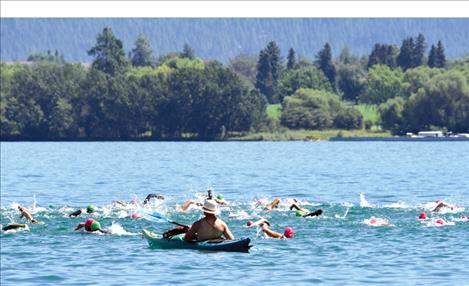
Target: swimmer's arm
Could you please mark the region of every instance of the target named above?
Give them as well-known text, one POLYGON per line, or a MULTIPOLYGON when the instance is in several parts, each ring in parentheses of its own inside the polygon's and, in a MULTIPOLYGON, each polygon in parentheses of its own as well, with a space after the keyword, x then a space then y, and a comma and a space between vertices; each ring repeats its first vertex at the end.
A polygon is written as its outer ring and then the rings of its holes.
POLYGON ((272 238, 283 238, 283 235, 277 232, 270 230, 266 224, 265 223, 262 227, 263 232, 268 236, 272 238))
POLYGON ((251 224, 252 225, 248 227, 256 227, 262 224, 263 223, 267 223, 267 225, 270 225, 269 221, 267 221, 267 220, 263 218, 259 220, 251 224))
POLYGON ((75 231, 80 229, 84 227, 86 225, 84 223, 80 223, 75 229, 75 231))
POLYGON ((234 237, 229 228, 225 223, 224 225, 224 231, 223 233, 226 240, 234 240, 234 237))

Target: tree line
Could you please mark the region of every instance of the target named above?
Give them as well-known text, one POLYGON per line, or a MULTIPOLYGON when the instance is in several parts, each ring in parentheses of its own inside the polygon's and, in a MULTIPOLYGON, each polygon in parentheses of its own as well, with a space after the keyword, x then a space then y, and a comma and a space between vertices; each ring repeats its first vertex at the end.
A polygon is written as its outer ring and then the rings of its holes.
POLYGON ((450 62, 446 58, 442 41, 432 44, 428 53, 424 35, 420 34, 415 37, 405 38, 400 46, 379 43, 375 44, 369 55, 360 57, 352 55, 347 49, 343 49, 337 58, 333 59, 331 46, 327 43, 316 55, 313 61, 303 57, 298 57, 293 48, 288 51, 286 63, 282 60, 280 50, 275 42, 270 42, 259 54, 255 78, 252 71, 256 65, 252 58, 249 62, 247 57, 238 57, 231 61, 231 67, 245 78, 250 79, 252 84, 271 104, 280 103, 282 107, 281 124, 290 128, 322 129, 331 128, 357 129, 362 127, 364 122, 361 114, 352 105, 367 104, 378 106, 381 119, 380 123, 382 128, 396 134, 431 129, 440 129, 456 132, 469 132, 469 57, 450 62))
POLYGON ((410 131, 436 127, 458 132, 466 132, 469 126, 469 59, 448 63, 445 58, 443 44, 439 42, 432 46, 427 57, 424 35, 405 39, 400 47, 377 43, 368 57, 355 57, 345 48, 334 61, 331 47, 327 42, 313 60, 297 55, 293 48, 289 50, 286 61, 282 58, 280 49, 275 42, 271 42, 257 55, 240 55, 232 59, 227 67, 219 62, 199 59, 188 44, 181 51, 154 58, 152 48, 144 35, 140 35, 130 53, 126 55, 122 42, 114 34, 111 28, 107 27, 96 36, 96 44, 86 52, 94 58, 91 67, 66 63, 58 52, 45 54, 35 53, 28 58, 31 64, 0 64, 1 139, 33 140, 126 139, 148 138, 153 139, 188 139, 211 140, 246 132, 272 131, 277 128, 306 129, 322 129, 331 128, 354 129, 363 127, 363 116, 353 105, 360 103, 379 105, 382 127, 398 134, 410 131), (279 103, 282 107, 282 115, 277 123, 266 115, 266 105, 279 103))

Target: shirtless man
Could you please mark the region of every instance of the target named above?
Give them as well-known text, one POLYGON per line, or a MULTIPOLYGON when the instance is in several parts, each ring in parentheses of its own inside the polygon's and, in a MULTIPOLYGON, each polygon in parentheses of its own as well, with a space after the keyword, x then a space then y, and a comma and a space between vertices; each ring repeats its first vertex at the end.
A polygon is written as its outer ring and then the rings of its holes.
POLYGON ((31 223, 33 224, 37 224, 39 222, 35 219, 34 219, 32 215, 28 209, 20 206, 18 206, 18 209, 20 212, 21 213, 20 218, 24 217, 26 219, 31 223))
POLYGON ((189 241, 198 240, 196 241, 217 240, 221 239, 228 240, 233 240, 234 238, 226 223, 217 217, 218 211, 217 202, 212 199, 207 199, 204 203, 202 209, 205 217, 195 222, 194 222, 185 235, 184 240, 189 241))

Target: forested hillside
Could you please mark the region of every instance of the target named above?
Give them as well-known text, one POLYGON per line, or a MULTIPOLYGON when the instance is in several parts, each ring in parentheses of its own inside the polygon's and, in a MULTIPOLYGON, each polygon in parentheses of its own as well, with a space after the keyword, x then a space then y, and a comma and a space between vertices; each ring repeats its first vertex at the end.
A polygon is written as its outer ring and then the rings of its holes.
POLYGON ((367 55, 375 43, 384 43, 400 45, 403 38, 422 33, 431 44, 440 40, 446 44, 446 56, 450 59, 461 57, 468 53, 469 41, 469 19, 296 19, 146 19, 27 19, 1 18, 1 57, 2 61, 24 60, 33 53, 58 50, 70 62, 91 62, 92 58, 85 52, 95 43, 96 35, 106 26, 111 27, 122 41, 126 52, 130 51, 138 34, 143 33, 153 47, 155 56, 181 50, 186 42, 193 48, 197 56, 204 59, 215 59, 226 63, 230 59, 242 53, 257 54, 270 40, 275 40, 284 54, 290 47, 294 47, 298 55, 310 58, 314 55, 328 42, 334 51, 339 51, 344 47, 348 47, 352 53, 359 55, 367 55))

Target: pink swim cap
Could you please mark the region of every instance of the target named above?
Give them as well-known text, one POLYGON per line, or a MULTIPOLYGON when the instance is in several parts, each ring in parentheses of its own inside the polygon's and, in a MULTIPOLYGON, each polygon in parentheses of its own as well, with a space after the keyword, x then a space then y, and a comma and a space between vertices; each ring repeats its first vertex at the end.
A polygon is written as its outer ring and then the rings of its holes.
POLYGON ((284 236, 287 238, 292 238, 294 234, 294 232, 292 228, 291 227, 287 227, 284 232, 284 236))
POLYGON ((249 227, 250 226, 253 224, 253 221, 247 221, 246 225, 249 227))
POLYGON ((370 220, 370 223, 373 224, 377 222, 377 219, 374 217, 373 216, 370 220))
POLYGON ((437 220, 436 223, 444 225, 443 224, 445 223, 444 220, 442 220, 441 218, 437 220))
POLYGON ((131 216, 132 219, 135 219, 139 218, 139 215, 135 213, 134 212, 131 216))
POLYGON ((92 223, 94 222, 94 219, 92 218, 88 218, 85 223, 85 227, 88 228, 90 228, 92 223))
POLYGON ((418 219, 422 220, 426 220, 427 218, 426 214, 427 213, 423 212, 419 215, 419 218, 418 219))

